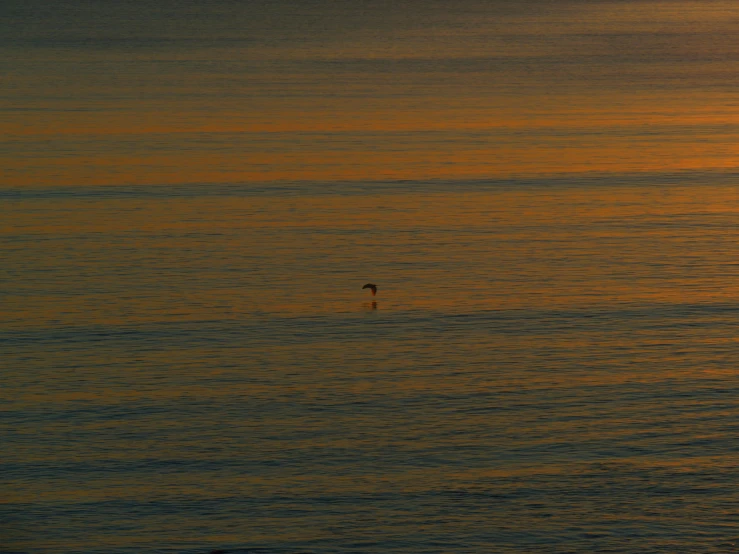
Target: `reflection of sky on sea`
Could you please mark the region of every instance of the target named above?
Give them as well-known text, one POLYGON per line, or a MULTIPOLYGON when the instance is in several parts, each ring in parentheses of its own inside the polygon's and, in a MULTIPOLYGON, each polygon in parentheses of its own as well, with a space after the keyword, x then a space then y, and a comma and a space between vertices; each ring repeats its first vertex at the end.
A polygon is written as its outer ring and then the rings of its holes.
POLYGON ((95 2, 27 0, 0 17, 1 69, 0 323, 3 411, 0 518, 5 549, 36 554, 162 552, 352 552, 711 553, 732 551, 737 534, 736 397, 737 123, 737 7, 726 1, 621 1, 425 2, 95 2), (360 288, 368 281, 380 285, 376 298, 360 288))
POLYGON ((338 313, 350 310, 358 294, 369 297, 369 291, 356 291, 374 274, 382 281, 377 298, 383 308, 452 311, 633 303, 734 302, 737 290, 726 278, 734 264, 734 235, 726 232, 736 217, 737 194, 734 185, 680 185, 649 186, 648 176, 629 184, 560 185, 495 187, 481 183, 459 184, 463 192, 404 193, 399 182, 383 193, 278 196, 239 196, 236 188, 221 196, 162 197, 133 194, 85 199, 69 196, 46 200, 8 200, 2 213, 5 233, 15 233, 14 266, 6 297, 7 318, 28 324, 36 319, 65 324, 77 321, 197 320, 207 314, 240 319, 251 313, 338 313), (81 293, 46 296, 61 284, 81 293), (79 271, 87 263, 101 264, 102 274, 79 271), (707 220, 696 234, 696 217, 707 220), (84 245, 84 251, 66 246, 70 243, 84 245), (156 278, 142 281, 141 272, 156 278), (105 298, 104 306, 88 309, 105 298))
POLYGON ((56 10, 57 26, 36 15, 30 31, 8 30, 9 55, 2 64, 10 86, 4 112, 7 185, 140 184, 195 182, 236 182, 282 179, 474 178, 597 171, 621 172, 735 168, 737 112, 734 97, 736 68, 735 5, 725 2, 633 2, 526 2, 523 10, 497 3, 462 2, 452 10, 438 3, 341 7, 322 3, 286 7, 279 3, 216 3, 177 12, 167 3, 150 13, 129 2, 84 11, 64 3, 56 10))

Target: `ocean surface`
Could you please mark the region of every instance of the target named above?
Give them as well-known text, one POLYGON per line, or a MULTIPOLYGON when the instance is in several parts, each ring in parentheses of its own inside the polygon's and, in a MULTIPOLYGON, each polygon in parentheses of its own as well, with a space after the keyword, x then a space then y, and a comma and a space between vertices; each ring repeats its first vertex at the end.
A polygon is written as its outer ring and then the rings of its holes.
POLYGON ((0 551, 4 554, 309 554, 375 553, 706 554, 739 552, 739 100, 737 96, 739 5, 714 1, 332 2, 311 1, 99 2, 11 2, 1 20, 0 181, 0 551), (377 297, 361 286, 377 283, 377 297))

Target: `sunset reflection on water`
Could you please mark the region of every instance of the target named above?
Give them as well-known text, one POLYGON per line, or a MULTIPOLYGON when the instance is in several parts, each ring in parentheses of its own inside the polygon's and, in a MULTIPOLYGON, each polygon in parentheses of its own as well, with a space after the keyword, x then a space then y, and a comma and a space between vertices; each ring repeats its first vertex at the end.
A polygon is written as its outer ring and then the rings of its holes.
POLYGON ((248 189, 225 188, 216 196, 179 188, 157 196, 142 188, 119 194, 88 188, 53 200, 15 195, 3 208, 5 255, 12 254, 10 294, 6 295, 7 399, 16 437, 4 463, 16 468, 4 482, 6 506, 29 506, 12 540, 44 552, 85 548, 81 525, 110 551, 176 540, 195 553, 197 545, 261 546, 314 543, 351 552, 356 538, 372 536, 391 552, 418 551, 434 540, 463 551, 475 551, 480 540, 504 551, 546 551, 552 538, 581 552, 594 540, 565 529, 575 524, 601 534, 603 547, 624 544, 619 534, 636 526, 654 534, 636 543, 677 550, 684 544, 708 553, 724 531, 727 520, 695 520, 696 512, 715 511, 733 501, 730 421, 737 416, 733 407, 736 290, 729 277, 737 255, 735 187, 595 183, 591 185, 458 183, 455 193, 386 191, 328 195, 319 183, 300 195, 248 194, 248 189), (380 285, 376 302, 368 302, 360 286, 370 278, 380 285), (137 528, 136 543, 116 530, 120 523, 137 528), (35 521, 45 521, 48 538, 30 536, 35 521), (73 515, 80 505, 92 507, 82 520, 73 515), (461 525, 475 542, 457 538, 461 525))
POLYGON ((376 3, 282 2, 89 3, 40 1, 15 5, 0 22, 4 44, 0 200, 0 361, 4 372, 0 517, 4 549, 31 554, 165 552, 199 554, 221 548, 233 553, 370 552, 711 554, 736 550, 737 304, 736 266, 739 258, 736 85, 738 7, 726 1, 511 2, 491 1, 376 3), (361 287, 376 282, 377 297, 361 287))

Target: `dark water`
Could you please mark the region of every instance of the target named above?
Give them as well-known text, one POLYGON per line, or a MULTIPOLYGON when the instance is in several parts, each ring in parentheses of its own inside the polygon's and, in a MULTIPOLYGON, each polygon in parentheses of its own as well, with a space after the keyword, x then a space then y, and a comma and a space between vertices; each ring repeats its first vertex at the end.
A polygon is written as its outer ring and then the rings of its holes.
POLYGON ((2 22, 6 82, 0 111, 8 131, 0 146, 5 170, 0 193, 1 551, 31 553, 323 553, 726 553, 739 551, 739 496, 738 259, 735 72, 738 57, 730 32, 739 20, 737 8, 726 2, 495 2, 363 4, 305 2, 17 3, 2 22), (376 298, 360 287, 377 282, 376 298))

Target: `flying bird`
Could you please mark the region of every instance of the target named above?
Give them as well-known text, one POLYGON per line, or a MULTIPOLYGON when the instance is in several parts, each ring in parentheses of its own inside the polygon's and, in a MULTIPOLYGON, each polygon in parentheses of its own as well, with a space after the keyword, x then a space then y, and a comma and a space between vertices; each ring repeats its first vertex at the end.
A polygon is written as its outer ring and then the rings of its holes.
POLYGON ((363 289, 367 289, 367 288, 371 289, 373 297, 374 296, 375 296, 377 292, 377 285, 369 283, 367 283, 361 288, 363 289))

